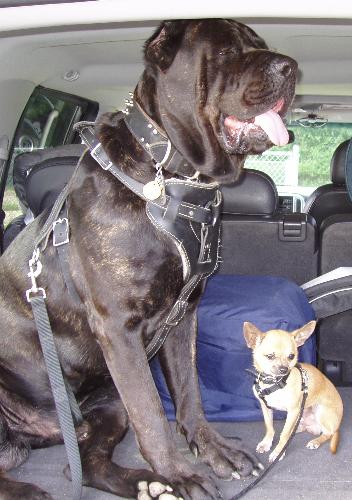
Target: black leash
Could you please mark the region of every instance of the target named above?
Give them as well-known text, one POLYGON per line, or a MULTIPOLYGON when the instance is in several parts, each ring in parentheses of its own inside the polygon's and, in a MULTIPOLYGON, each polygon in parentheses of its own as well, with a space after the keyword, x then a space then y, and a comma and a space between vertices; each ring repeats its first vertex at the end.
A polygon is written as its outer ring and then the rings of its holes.
POLYGON ((270 471, 274 466, 280 459, 286 451, 296 432, 303 414, 304 409, 307 397, 308 397, 308 389, 306 375, 304 370, 299 363, 295 366, 299 369, 301 375, 302 385, 302 390, 303 394, 300 411, 294 427, 289 438, 285 444, 284 448, 280 452, 273 462, 264 470, 264 472, 245 488, 237 494, 228 500, 236 500, 243 497, 245 495, 257 485, 270 471))

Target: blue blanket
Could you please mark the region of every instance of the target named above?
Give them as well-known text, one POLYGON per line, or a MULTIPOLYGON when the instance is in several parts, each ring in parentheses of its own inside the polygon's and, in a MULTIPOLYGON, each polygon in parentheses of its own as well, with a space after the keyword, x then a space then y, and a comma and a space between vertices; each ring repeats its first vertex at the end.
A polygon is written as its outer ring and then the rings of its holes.
MULTIPOLYGON (((209 279, 198 309, 198 332, 197 357, 200 386, 204 409, 209 421, 247 421, 262 420, 262 413, 258 402, 252 393, 253 378, 246 370, 252 367, 252 355, 243 338, 243 321, 250 321, 263 331, 277 328, 291 331, 302 326, 307 322, 315 318, 314 312, 301 288, 293 282, 278 277, 258 276, 216 275, 209 279)), ((175 418, 173 404, 169 395, 157 358, 151 362, 152 372, 167 415, 170 420, 175 418)), ((300 361, 316 364, 316 345, 314 335, 300 349, 300 361)), ((280 419, 280 413, 276 413, 275 417, 280 419)))

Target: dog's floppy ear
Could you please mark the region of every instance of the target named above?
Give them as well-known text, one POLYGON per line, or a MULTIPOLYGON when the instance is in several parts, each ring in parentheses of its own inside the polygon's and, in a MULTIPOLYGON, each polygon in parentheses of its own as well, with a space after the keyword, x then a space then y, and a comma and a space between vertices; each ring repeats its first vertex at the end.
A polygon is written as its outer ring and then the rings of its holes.
POLYGON ((307 339, 311 336, 315 329, 316 325, 316 320, 315 322, 314 320, 309 322, 299 329, 296 330, 292 332, 293 337, 294 336, 297 347, 298 347, 304 344, 307 339))
POLYGON ((144 49, 145 62, 155 65, 164 71, 171 65, 183 38, 187 21, 164 21, 159 27, 153 35, 145 42, 144 49))
POLYGON ((243 331, 246 342, 248 347, 252 349, 253 349, 261 342, 265 335, 265 334, 258 329, 255 325, 249 322, 244 322, 243 327, 243 331))

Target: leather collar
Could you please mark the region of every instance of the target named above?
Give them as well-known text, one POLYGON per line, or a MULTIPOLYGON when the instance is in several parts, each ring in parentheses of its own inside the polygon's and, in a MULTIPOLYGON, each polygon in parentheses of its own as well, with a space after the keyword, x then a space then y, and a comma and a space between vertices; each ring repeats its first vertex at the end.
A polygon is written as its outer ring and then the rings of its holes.
POLYGON ((198 177, 199 173, 192 167, 172 144, 165 132, 150 118, 136 102, 132 100, 126 100, 126 109, 122 112, 125 114, 124 119, 127 127, 138 142, 157 164, 162 165, 165 170, 174 175, 176 174, 189 179, 194 179, 198 177))

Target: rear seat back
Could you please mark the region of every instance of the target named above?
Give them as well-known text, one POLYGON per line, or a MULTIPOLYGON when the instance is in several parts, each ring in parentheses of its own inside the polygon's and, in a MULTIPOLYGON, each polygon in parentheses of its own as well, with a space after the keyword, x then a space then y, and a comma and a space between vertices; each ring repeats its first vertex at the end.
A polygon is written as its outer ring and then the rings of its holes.
POLYGON ((283 215, 277 214, 278 196, 276 188, 270 177, 262 172, 245 168, 239 180, 232 185, 222 187, 224 201, 222 219, 222 262, 218 271, 222 274, 276 275, 290 279, 299 285, 317 276, 318 269, 317 232, 314 220, 309 215, 301 213, 295 213, 283 215))
POLYGON ((324 274, 340 267, 352 267, 352 253, 351 249, 352 245, 352 216, 351 212, 346 214, 339 214, 330 216, 323 221, 320 227, 320 241, 319 274, 324 274))

